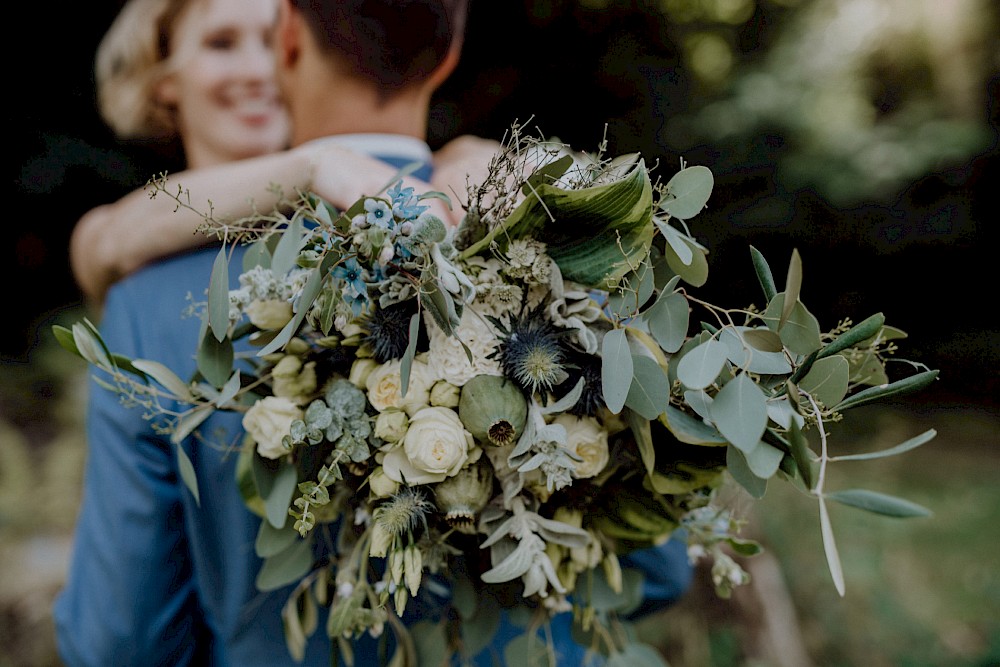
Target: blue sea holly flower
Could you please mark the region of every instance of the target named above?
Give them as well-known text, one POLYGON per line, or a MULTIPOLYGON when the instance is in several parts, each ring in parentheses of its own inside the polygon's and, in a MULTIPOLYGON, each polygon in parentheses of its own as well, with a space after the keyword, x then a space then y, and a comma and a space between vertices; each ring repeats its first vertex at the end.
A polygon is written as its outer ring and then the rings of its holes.
POLYGON ((333 268, 332 273, 335 277, 346 282, 349 289, 352 295, 362 294, 366 294, 367 288, 365 281, 365 271, 354 257, 350 257, 341 264, 333 268))
POLYGON ((392 211, 388 204, 382 200, 369 198, 365 200, 364 205, 366 212, 366 222, 371 225, 385 229, 389 228, 392 222, 392 211))

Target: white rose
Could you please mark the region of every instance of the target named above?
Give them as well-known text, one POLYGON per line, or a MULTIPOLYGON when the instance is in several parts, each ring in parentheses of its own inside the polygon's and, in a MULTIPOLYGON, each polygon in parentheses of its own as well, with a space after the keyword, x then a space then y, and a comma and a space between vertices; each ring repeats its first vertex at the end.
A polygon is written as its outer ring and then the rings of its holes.
POLYGON ((388 478, 385 474, 383 468, 380 467, 375 469, 368 479, 370 489, 373 495, 378 498, 385 498, 395 494, 399 488, 399 483, 388 478))
POLYGON ((258 401, 245 413, 242 422, 244 428, 257 444, 257 452, 265 458, 276 459, 289 452, 282 443, 283 436, 290 434, 290 428, 293 421, 303 418, 303 411, 288 398, 271 396, 258 401))
POLYGON ((439 378, 460 387, 476 375, 503 375, 498 360, 486 358, 494 351, 497 341, 497 334, 489 323, 469 308, 464 308, 461 324, 455 329, 455 336, 448 336, 434 323, 432 318, 428 315, 425 321, 429 339, 428 363, 435 369, 439 378), (474 362, 470 364, 465 350, 462 346, 463 341, 470 351, 474 362))
POLYGON ((441 380, 434 384, 431 390, 429 401, 432 406, 451 408, 457 407, 460 401, 460 388, 445 380, 441 380))
POLYGON ((439 482, 458 473, 466 464, 476 462, 483 452, 476 444, 472 436, 464 427, 454 410, 438 407, 428 407, 416 413, 411 420, 402 445, 386 453, 383 462, 384 473, 389 479, 410 484, 423 484, 439 482))
POLYGON ((408 420, 405 412, 394 410, 388 410, 379 414, 375 421, 374 432, 377 437, 391 443, 396 443, 403 439, 408 427, 408 420))
POLYGON ((352 364, 348 378, 351 383, 360 389, 365 389, 368 376, 378 366, 378 362, 370 358, 358 358, 352 364))
POLYGON ((311 361, 304 364, 298 356, 292 355, 285 355, 272 369, 273 382, 272 389, 275 396, 285 397, 299 404, 305 403, 307 396, 313 393, 317 388, 316 363, 311 361))
POLYGON ((554 423, 564 426, 566 430, 566 448, 580 457, 582 461, 576 463, 574 477, 582 479, 593 477, 599 473, 605 468, 609 461, 608 434, 596 419, 589 417, 580 418, 569 414, 561 414, 555 418, 554 423))
POLYGON ((366 379, 367 398, 371 405, 380 412, 389 408, 399 408, 411 416, 419 410, 428 405, 430 389, 436 379, 428 365, 416 359, 411 365, 408 389, 405 397, 401 395, 400 361, 392 360, 372 370, 366 379))
POLYGON ((263 330, 281 330, 292 318, 294 313, 291 304, 287 301, 275 299, 261 299, 253 301, 245 307, 245 312, 253 325, 263 330))

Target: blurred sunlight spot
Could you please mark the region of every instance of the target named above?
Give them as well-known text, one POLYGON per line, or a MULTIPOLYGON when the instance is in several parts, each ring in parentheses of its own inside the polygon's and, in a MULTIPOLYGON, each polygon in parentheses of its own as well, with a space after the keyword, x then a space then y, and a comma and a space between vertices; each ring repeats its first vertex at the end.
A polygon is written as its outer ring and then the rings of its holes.
POLYGON ((734 25, 738 25, 744 23, 752 17, 755 7, 755 0, 705 0, 709 6, 708 11, 714 19, 720 22, 734 25))
POLYGON ((691 35, 685 41, 685 49, 692 69, 702 82, 713 85, 725 83, 733 64, 733 56, 730 46, 722 37, 715 33, 704 32, 691 35))

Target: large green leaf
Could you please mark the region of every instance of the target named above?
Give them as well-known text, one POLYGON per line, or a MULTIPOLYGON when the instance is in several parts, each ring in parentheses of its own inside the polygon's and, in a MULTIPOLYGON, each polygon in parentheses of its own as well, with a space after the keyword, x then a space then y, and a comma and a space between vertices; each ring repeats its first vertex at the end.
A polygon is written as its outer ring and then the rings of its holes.
POLYGON ((936 369, 922 372, 904 379, 885 385, 870 388, 848 397, 835 406, 835 410, 840 411, 899 395, 913 392, 923 388, 930 384, 940 374, 936 369))
POLYGON ((682 237, 680 241, 691 249, 691 260, 685 263, 671 245, 667 245, 664 250, 664 254, 668 267, 683 280, 692 286, 699 287, 707 282, 709 269, 705 250, 696 247, 687 237, 682 237))
POLYGON ((714 428, 703 421, 672 406, 668 405, 663 415, 659 421, 680 441, 687 444, 720 446, 727 444, 726 439, 714 428))
POLYGON ((643 317, 648 324, 650 332, 664 351, 671 353, 677 352, 685 341, 689 322, 689 305, 685 296, 675 292, 658 299, 651 307, 644 312, 643 317))
POLYGON ((226 246, 222 246, 215 258, 211 275, 208 293, 208 321, 209 327, 216 340, 221 342, 227 334, 229 323, 229 313, 230 309, 229 292, 228 258, 226 254, 226 246))
POLYGON ((837 355, 817 360, 813 365, 811 369, 798 383, 798 387, 811 395, 824 406, 830 406, 835 405, 841 401, 847 393, 849 381, 849 364, 844 357, 837 355))
POLYGON ((756 476, 751 470, 743 453, 731 444, 727 449, 727 455, 726 462, 727 470, 734 480, 741 486, 754 498, 759 499, 763 497, 766 491, 767 479, 756 476))
POLYGON ((762 340, 765 334, 775 335, 767 329, 757 330, 744 327, 724 326, 719 333, 719 341, 726 345, 728 358, 735 366, 748 372, 764 374, 786 374, 791 373, 792 369, 784 353, 780 351, 765 351, 754 348, 750 341, 750 335, 755 335, 762 340))
POLYGON ((716 379, 726 363, 728 350, 724 344, 715 339, 711 338, 693 349, 682 357, 677 366, 677 378, 687 387, 693 389, 702 389, 710 385, 716 379))
POLYGON ((298 581, 310 571, 313 563, 312 540, 298 540, 281 552, 265 560, 256 578, 256 587, 261 591, 265 592, 277 589, 298 581))
POLYGON ((255 553, 262 558, 269 558, 289 548, 299 537, 299 533, 289 523, 283 528, 275 528, 268 520, 262 520, 255 541, 255 553))
POLYGON ((479 241, 463 251, 460 257, 467 258, 488 250, 494 242, 504 252, 510 240, 530 237, 547 244, 548 253, 558 265, 564 278, 593 288, 608 289, 616 285, 624 275, 646 257, 653 237, 652 210, 652 189, 644 163, 641 159, 622 178, 610 183, 574 190, 565 189, 554 185, 539 183, 532 192, 504 222, 479 241))
POLYGON ((656 361, 649 357, 642 355, 632 355, 633 371, 633 378, 627 394, 625 405, 645 418, 651 420, 656 419, 665 409, 668 402, 670 387, 665 373, 656 361))
POLYGON ((756 383, 743 373, 724 385, 715 397, 710 407, 710 412, 716 426, 729 442, 748 455, 758 447, 767 424, 766 398, 756 383))
POLYGON ((660 202, 660 207, 673 217, 686 220, 693 217, 703 210, 712 192, 714 184, 714 178, 711 170, 703 166, 694 166, 683 169, 674 175, 667 183, 667 196, 660 202))
POLYGON ((878 514, 899 518, 923 517, 931 515, 930 511, 916 503, 882 493, 861 489, 849 489, 825 494, 825 497, 843 504, 878 514))
POLYGON ((763 316, 765 322, 769 329, 778 332, 782 341, 788 349, 797 354, 807 355, 821 347, 820 330, 818 321, 799 300, 794 302, 786 317, 785 312, 785 292, 777 294, 770 302, 763 316))
POLYGON ((768 479, 776 473, 783 457, 784 453, 779 449, 765 442, 761 441, 750 451, 744 453, 750 471, 756 476, 763 479, 768 479))
POLYGON ((606 405, 612 413, 618 414, 625 404, 633 378, 633 361, 624 329, 614 329, 606 333, 602 343, 602 387, 606 405))
POLYGON ((234 351, 231 339, 226 335, 220 340, 213 335, 209 335, 207 328, 203 327, 201 339, 196 358, 198 370, 205 379, 216 388, 221 388, 231 377, 234 359, 234 351))
POLYGON ((256 487, 265 504, 265 516, 275 528, 284 528, 292 498, 296 487, 297 475, 294 465, 283 459, 273 460, 254 455, 252 462, 253 475, 256 487))
POLYGON ((277 275, 285 275, 295 266, 298 255, 304 239, 303 234, 304 229, 301 218, 297 216, 292 219, 284 230, 275 249, 271 264, 271 269, 277 275))

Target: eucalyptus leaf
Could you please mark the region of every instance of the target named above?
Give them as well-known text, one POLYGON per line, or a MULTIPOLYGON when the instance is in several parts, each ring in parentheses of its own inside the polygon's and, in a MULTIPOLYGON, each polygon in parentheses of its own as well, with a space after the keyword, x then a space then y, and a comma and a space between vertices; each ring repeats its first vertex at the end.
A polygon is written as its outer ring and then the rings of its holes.
POLYGON ((714 428, 703 421, 684 412, 669 404, 664 413, 660 418, 660 422, 664 424, 677 440, 687 444, 716 446, 728 444, 726 439, 714 428))
POLYGON ((714 185, 714 178, 711 170, 703 166, 694 166, 683 169, 674 175, 666 184, 668 195, 660 204, 661 208, 673 217, 685 220, 692 218, 703 210, 712 192, 714 185))
POLYGON ((755 271, 766 301, 770 302, 777 292, 772 273, 769 266, 764 257, 754 246, 750 247, 751 256, 755 271))
POLYGON ((796 304, 799 299, 801 289, 802 275, 801 259, 797 250, 793 249, 788 271, 786 278, 786 284, 784 292, 785 297, 778 326, 779 331, 784 327, 785 322, 789 319, 796 304))
POLYGON ((295 267, 303 241, 304 226, 300 217, 295 216, 281 233, 280 239, 275 249, 271 263, 271 269, 277 276, 284 276, 295 267))
POLYGON ((225 384, 217 397, 212 401, 216 406, 220 408, 226 407, 237 394, 241 386, 241 376, 239 370, 235 370, 232 374, 230 378, 225 384))
POLYGON ((609 410, 614 414, 618 414, 625 404, 633 378, 633 361, 624 329, 613 329, 605 334, 602 344, 602 386, 605 402, 609 410))
POLYGON ((776 473, 783 457, 784 453, 779 449, 765 442, 761 441, 752 450, 744 453, 750 471, 756 476, 763 479, 768 479, 776 473))
POLYGON ((838 404, 844 397, 848 391, 849 377, 849 363, 842 357, 838 355, 816 360, 811 369, 798 383, 799 389, 809 394, 824 406, 830 406, 838 404))
POLYGON ((410 374, 413 361, 415 357, 419 331, 420 317, 419 312, 412 315, 408 326, 408 343, 400 362, 400 395, 405 398, 408 389, 410 374))
POLYGON ((313 562, 312 541, 300 539, 284 550, 266 559, 257 575, 255 582, 257 589, 264 592, 275 590, 298 581, 309 572, 312 567, 313 562))
POLYGON ((151 377, 180 400, 186 402, 193 402, 193 397, 189 385, 180 379, 175 373, 162 363, 151 360, 141 359, 137 359, 133 361, 134 367, 151 377))
POLYGON ((714 399, 703 390, 687 390, 683 392, 684 401, 695 411, 695 413, 704 420, 711 422, 710 405, 714 399))
POLYGON ((879 451, 859 454, 836 456, 829 459, 831 462, 836 461, 844 461, 869 460, 888 457, 904 453, 924 444, 934 438, 937 433, 933 428, 919 435, 891 448, 879 451))
POLYGON ((778 337, 767 329, 757 330, 746 327, 725 326, 720 330, 718 340, 726 345, 728 359, 735 366, 748 372, 774 375, 792 373, 792 367, 782 351, 762 351, 751 346, 748 338, 752 333, 760 337, 764 334, 769 334, 778 337))
POLYGON ((262 239, 251 244, 244 254, 242 264, 242 271, 245 273, 258 266, 265 268, 271 268, 271 255, 266 240, 262 239))
POLYGON ((172 443, 178 444, 186 438, 211 415, 213 414, 214 410, 211 406, 201 405, 182 414, 177 420, 172 430, 170 438, 172 443))
POLYGON ((727 449, 726 467, 731 477, 754 498, 759 499, 765 495, 767 484, 767 479, 763 479, 755 475, 750 469, 744 454, 731 444, 727 449))
POLYGON ((255 541, 255 552, 258 557, 267 558, 274 556, 290 547, 299 537, 298 532, 289 524, 282 528, 276 528, 268 520, 262 520, 255 541))
POLYGON ((196 472, 190 459, 179 442, 175 444, 178 463, 178 468, 179 474, 183 482, 195 500, 196 504, 200 506, 200 496, 199 492, 196 472))
POLYGON ((861 489, 849 489, 825 494, 825 498, 850 506, 883 515, 898 518, 926 517, 932 515, 929 510, 913 502, 882 493, 861 489))
POLYGON ((825 554, 827 559, 828 567, 836 589, 838 593, 842 598, 845 594, 845 584, 842 566, 836 545, 828 511, 824 499, 819 497, 819 506, 821 531, 825 554))
POLYGON ((273 339, 258 352, 257 356, 266 356, 284 347, 291 339, 302 323, 306 314, 319 294, 326 274, 325 268, 322 264, 311 272, 302 291, 297 310, 292 318, 273 339))
POLYGON ((722 370, 727 360, 728 351, 726 345, 713 338, 711 338, 693 349, 682 357, 677 366, 677 376, 683 385, 691 389, 703 389, 713 383, 722 370))
POLYGON ((667 243, 676 255, 678 260, 685 266, 690 266, 693 260, 694 250, 686 241, 686 236, 674 228, 664 221, 654 216, 653 221, 657 228, 661 233, 667 243))
POLYGON ((274 527, 279 529, 284 527, 289 516, 288 512, 297 484, 297 470, 293 464, 281 459, 276 473, 272 480, 270 489, 261 489, 261 494, 265 503, 267 521, 274 527))
POLYGON ((692 249, 691 261, 686 263, 682 260, 670 245, 666 246, 664 253, 668 267, 683 280, 692 286, 699 287, 707 282, 709 268, 705 252, 695 247, 693 243, 685 237, 681 239, 684 244, 692 249))
POLYGON ((229 324, 229 314, 230 310, 228 260, 226 253, 226 245, 222 246, 216 256, 211 274, 208 292, 208 324, 215 339, 220 342, 226 337, 229 324))
POLYGON ((202 376, 214 387, 221 388, 230 378, 233 370, 234 354, 232 342, 228 336, 224 336, 221 340, 212 335, 205 328, 198 349, 196 359, 198 369, 202 376))
POLYGON ((913 392, 923 388, 930 384, 940 374, 936 369, 922 372, 887 385, 883 385, 866 389, 845 399, 835 406, 834 410, 841 411, 880 400, 913 392))
POLYGON ((876 313, 844 332, 820 351, 817 357, 821 359, 835 354, 869 339, 876 335, 882 329, 885 319, 883 313, 876 313))
POLYGON ((670 353, 677 352, 686 340, 690 314, 688 301, 682 294, 674 292, 665 297, 660 298, 642 315, 649 327, 650 332, 663 350, 670 353))
POLYGON ((776 295, 769 304, 763 316, 764 321, 771 330, 778 332, 782 341, 787 348, 796 354, 807 355, 821 347, 820 328, 817 320, 799 300, 793 303, 784 322, 780 322, 785 313, 785 292, 776 295))
POLYGON ((665 373, 656 361, 644 355, 632 355, 633 374, 632 381, 627 394, 625 405, 649 420, 656 419, 665 409, 668 402, 670 389, 665 373))
POLYGON ((798 472, 806 488, 811 491, 814 487, 816 480, 815 468, 816 464, 815 456, 809 445, 805 435, 797 422, 793 420, 789 425, 787 433, 790 451, 798 472))
POLYGON ((743 452, 748 454, 758 447, 768 421, 765 396, 755 382, 744 373, 724 385, 714 398, 710 410, 715 425, 726 439, 743 452))

